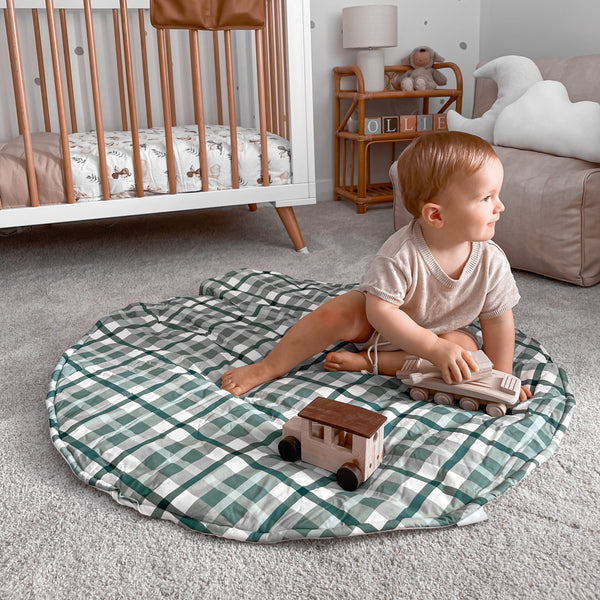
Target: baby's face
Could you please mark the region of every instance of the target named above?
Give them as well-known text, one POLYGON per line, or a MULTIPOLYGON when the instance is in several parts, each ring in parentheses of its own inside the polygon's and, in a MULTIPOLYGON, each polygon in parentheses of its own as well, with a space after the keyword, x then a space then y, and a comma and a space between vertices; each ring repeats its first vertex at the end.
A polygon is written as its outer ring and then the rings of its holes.
POLYGON ((448 227, 455 231, 460 238, 469 242, 491 240, 495 232, 495 225, 505 208, 499 197, 503 179, 503 167, 498 159, 491 159, 483 167, 471 175, 457 174, 452 177, 446 187, 438 193, 438 197, 444 219, 444 227, 448 227))

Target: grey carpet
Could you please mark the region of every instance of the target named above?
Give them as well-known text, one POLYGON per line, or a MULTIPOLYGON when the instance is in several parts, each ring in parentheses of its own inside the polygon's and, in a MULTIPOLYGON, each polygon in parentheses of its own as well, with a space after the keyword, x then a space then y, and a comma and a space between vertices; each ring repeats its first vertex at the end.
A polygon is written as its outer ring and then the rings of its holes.
POLYGON ((61 355, 100 317, 135 301, 158 301, 174 296, 196 294, 200 280, 243 267, 281 271, 294 277, 336 282, 357 282, 373 254, 393 229, 390 207, 373 208, 359 216, 350 205, 323 201, 314 206, 296 209, 310 254, 295 254, 275 211, 266 206, 251 214, 245 207, 28 229, 0 239, 0 362, 2 375, 0 401, 0 598, 79 599, 179 598, 234 599, 254 598, 425 599, 588 599, 600 597, 600 471, 598 465, 600 394, 598 358, 600 286, 584 289, 522 272, 515 273, 522 297, 515 314, 518 327, 542 343, 556 362, 566 369, 577 403, 575 414, 559 451, 518 485, 485 507, 490 519, 472 527, 390 533, 353 538, 265 545, 243 544, 196 534, 166 522, 146 518, 77 480, 50 442, 44 400, 50 375, 61 355))

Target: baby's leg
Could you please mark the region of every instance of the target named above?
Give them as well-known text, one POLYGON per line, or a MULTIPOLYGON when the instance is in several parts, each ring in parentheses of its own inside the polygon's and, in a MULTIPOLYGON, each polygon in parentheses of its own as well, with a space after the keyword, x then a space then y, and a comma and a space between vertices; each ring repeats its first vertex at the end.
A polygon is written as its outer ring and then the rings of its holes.
MULTIPOLYGON (((341 351, 331 352, 327 355, 324 367, 326 371, 362 371, 373 372, 373 362, 375 358, 375 352, 371 349, 370 356, 367 350, 359 352, 341 351)), ((401 350, 387 351, 378 348, 377 357, 377 370, 379 374, 394 376, 397 370, 401 369, 409 353, 401 350)), ((439 336, 459 345, 470 351, 478 350, 477 344, 471 336, 463 331, 453 331, 439 336)))
POLYGON ((290 328, 270 353, 260 362, 231 370, 223 375, 221 387, 235 395, 240 395, 255 387, 284 375, 301 362, 322 351, 338 340, 354 342, 367 341, 373 330, 366 318, 364 293, 354 290, 330 300, 298 321, 294 326, 290 328))
MULTIPOLYGON (((373 350, 370 355, 366 350, 360 352, 340 351, 332 352, 327 355, 324 367, 326 371, 362 371, 373 372, 373 362, 375 358, 373 350)), ((384 375, 395 375, 396 371, 401 368, 408 354, 404 351, 400 350, 396 351, 385 351, 379 350, 377 354, 377 373, 384 375)))

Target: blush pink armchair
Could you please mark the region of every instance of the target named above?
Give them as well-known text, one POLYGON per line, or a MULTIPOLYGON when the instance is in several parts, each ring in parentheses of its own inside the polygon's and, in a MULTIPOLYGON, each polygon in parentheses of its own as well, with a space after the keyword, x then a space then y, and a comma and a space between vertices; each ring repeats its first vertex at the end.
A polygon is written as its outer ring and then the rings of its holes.
MULTIPOLYGON (((494 146, 504 167, 505 175, 501 196, 506 209, 497 227, 494 239, 505 251, 513 268, 521 269, 582 286, 590 286, 600 282, 600 165, 577 159, 506 147, 494 146)), ((561 81, 566 87, 572 102, 587 100, 600 102, 600 54, 561 59, 535 60, 545 80, 561 81)), ((492 79, 476 79, 473 118, 480 116, 493 104, 497 94, 497 86, 492 79)), ((394 186, 394 225, 397 230, 412 218, 403 207, 395 162, 390 169, 390 177, 394 186)))

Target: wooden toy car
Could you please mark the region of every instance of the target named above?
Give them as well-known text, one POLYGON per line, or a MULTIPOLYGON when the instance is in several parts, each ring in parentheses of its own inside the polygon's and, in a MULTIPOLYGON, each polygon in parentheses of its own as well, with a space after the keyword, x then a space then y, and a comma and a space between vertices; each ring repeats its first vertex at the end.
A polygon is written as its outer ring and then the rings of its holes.
POLYGON ((507 410, 518 404, 521 385, 519 378, 505 372, 494 370, 491 362, 482 350, 471 353, 478 365, 479 371, 472 373, 471 379, 458 383, 448 384, 442 379, 440 370, 428 361, 414 357, 406 359, 401 370, 397 371, 396 375, 402 382, 410 387, 410 396, 413 400, 420 401, 430 400, 431 395, 434 403, 449 405, 458 399, 460 407, 466 410, 475 411, 479 409, 480 405, 484 405, 487 414, 493 417, 505 416, 507 410))
POLYGON ((278 449, 281 457, 287 461, 301 460, 335 473, 337 482, 344 490, 354 491, 368 478, 383 461, 383 429, 386 417, 374 411, 327 398, 318 397, 283 425, 282 437, 278 449))

